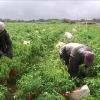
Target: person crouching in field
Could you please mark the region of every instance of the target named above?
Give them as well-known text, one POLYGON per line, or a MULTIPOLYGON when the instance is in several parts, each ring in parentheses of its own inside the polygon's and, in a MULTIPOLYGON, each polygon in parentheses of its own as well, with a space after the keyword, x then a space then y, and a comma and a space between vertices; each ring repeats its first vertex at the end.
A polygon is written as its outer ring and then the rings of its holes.
POLYGON ((60 50, 60 57, 64 62, 65 66, 66 64, 68 68, 68 71, 71 77, 74 77, 78 75, 79 67, 79 65, 84 64, 85 69, 88 70, 91 65, 92 65, 94 58, 94 54, 89 47, 83 44, 75 43, 71 43, 64 45, 60 50))
POLYGON ((0 58, 3 54, 4 55, 12 59, 13 55, 12 45, 12 41, 11 41, 10 37, 5 28, 5 26, 3 22, 0 22, 0 58))

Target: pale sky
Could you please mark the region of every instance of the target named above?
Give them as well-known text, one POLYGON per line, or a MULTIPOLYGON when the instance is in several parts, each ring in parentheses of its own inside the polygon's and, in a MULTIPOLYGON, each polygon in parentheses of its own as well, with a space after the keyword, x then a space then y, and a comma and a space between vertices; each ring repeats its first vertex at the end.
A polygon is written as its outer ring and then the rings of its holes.
POLYGON ((59 19, 63 18, 74 19, 85 19, 100 18, 100 1, 98 0, 0 0, 0 18, 13 19, 22 19, 26 20, 37 19, 49 19, 54 18, 59 19))

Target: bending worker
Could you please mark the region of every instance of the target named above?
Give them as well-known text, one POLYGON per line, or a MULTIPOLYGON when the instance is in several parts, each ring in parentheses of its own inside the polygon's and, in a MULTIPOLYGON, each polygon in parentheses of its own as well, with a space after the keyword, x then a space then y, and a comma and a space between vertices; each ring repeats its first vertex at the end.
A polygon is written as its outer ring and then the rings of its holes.
POLYGON ((71 43, 64 45, 60 50, 60 57, 64 62, 64 64, 68 67, 68 71, 71 77, 74 77, 78 75, 79 67, 79 65, 84 64, 85 69, 88 70, 91 65, 92 65, 94 58, 94 54, 89 47, 83 44, 75 43, 71 43))

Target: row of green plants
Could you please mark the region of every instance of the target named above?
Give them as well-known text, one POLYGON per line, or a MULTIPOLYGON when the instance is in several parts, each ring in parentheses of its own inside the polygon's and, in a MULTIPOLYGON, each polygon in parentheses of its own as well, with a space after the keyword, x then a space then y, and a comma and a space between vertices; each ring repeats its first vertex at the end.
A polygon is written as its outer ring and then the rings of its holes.
MULTIPOLYGON (((57 54, 55 57, 54 45, 57 43, 60 38, 60 37, 64 32, 66 28, 70 29, 70 26, 62 23, 6 23, 7 29, 11 37, 13 44, 14 56, 12 60, 10 60, 6 57, 2 57, 1 60, 1 73, 0 71, 1 76, 1 80, 7 80, 7 82, 6 84, 2 83, 3 86, 9 89, 8 85, 7 83, 13 84, 16 85, 17 89, 16 89, 15 93, 11 93, 10 96, 12 96, 13 99, 26 100, 30 98, 38 99, 49 98, 47 99, 56 98, 54 99, 60 98, 58 97, 65 99, 57 92, 61 92, 66 91, 63 89, 67 89, 67 86, 69 89, 73 88, 73 85, 69 88, 66 84, 66 77, 67 79, 66 73, 63 75, 64 68, 63 71, 59 66, 60 60, 59 62, 58 52, 55 53, 57 54), (30 43, 25 45, 24 42, 25 41, 30 41, 30 43), (58 59, 57 61, 56 63, 56 59, 58 59), (61 86, 62 88, 62 89, 60 88, 61 86), (54 55, 54 58, 51 57, 53 57, 54 55)), ((71 83, 71 80, 68 80, 69 83, 71 83)))
POLYGON ((78 80, 78 84, 82 85, 87 84, 89 87, 91 96, 90 96, 86 98, 83 99, 86 100, 99 100, 100 98, 100 88, 99 90, 100 86, 99 88, 100 84, 99 86, 100 82, 100 77, 99 79, 100 73, 100 42, 99 44, 100 36, 100 30, 99 32, 100 28, 100 25, 93 24, 91 25, 86 25, 88 26, 84 25, 80 25, 78 26, 79 32, 76 33, 78 34, 75 34, 74 42, 77 42, 85 44, 92 48, 93 51, 95 55, 95 59, 93 65, 92 64, 91 69, 85 78, 81 79, 78 80))
POLYGON ((13 100, 61 100, 65 100, 65 99, 61 94, 65 93, 65 92, 74 90, 75 88, 83 85, 86 84, 90 87, 91 95, 83 100, 99 100, 100 97, 99 92, 99 82, 100 84, 99 77, 100 73, 99 60, 100 59, 99 54, 100 56, 99 49, 99 43, 100 35, 99 31, 100 27, 99 25, 88 25, 87 27, 84 25, 72 24, 68 24, 57 22, 55 23, 6 23, 7 29, 10 34, 11 38, 13 42, 14 56, 12 60, 10 60, 6 57, 2 57, 0 61, 1 62, 0 73, 0 80, 2 80, 1 84, 2 90, 0 90, 1 96, 3 99, 1 100, 5 100, 8 96, 6 96, 6 92, 8 92, 9 88, 8 88, 5 80, 10 81, 10 82, 15 84, 17 88, 14 92, 10 94, 11 95, 13 100), (79 79, 73 79, 69 78, 69 75, 61 61, 59 57, 59 51, 55 46, 59 40, 60 41, 67 43, 67 41, 64 35, 65 30, 66 31, 71 31, 73 27, 77 29, 77 31, 74 35, 74 40, 73 38, 72 42, 77 42, 86 44, 90 46, 93 50, 95 54, 95 60, 93 65, 89 73, 85 78, 79 79), (25 45, 24 43, 23 45, 23 41, 30 41, 30 44, 25 45))

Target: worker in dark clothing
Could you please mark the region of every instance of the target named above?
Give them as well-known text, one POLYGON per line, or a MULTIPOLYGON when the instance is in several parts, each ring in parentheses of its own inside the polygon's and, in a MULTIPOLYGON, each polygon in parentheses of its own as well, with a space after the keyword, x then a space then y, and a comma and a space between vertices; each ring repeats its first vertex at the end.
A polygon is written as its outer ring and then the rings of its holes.
POLYGON ((86 69, 87 71, 92 64, 94 59, 94 55, 90 48, 87 46, 82 44, 76 43, 71 43, 64 45, 60 50, 60 58, 63 60, 65 65, 67 65, 68 69, 68 71, 71 77, 74 77, 78 75, 79 67, 79 65, 83 64, 86 66, 84 66, 86 69))
POLYGON ((13 56, 12 43, 12 42, 9 35, 5 29, 5 26, 3 22, 0 22, 0 57, 3 55, 8 56, 6 57, 12 58, 13 56))

